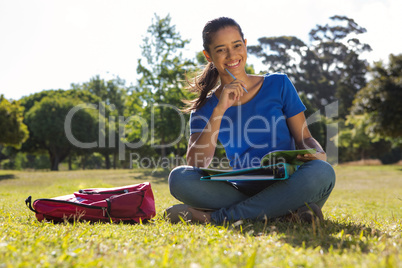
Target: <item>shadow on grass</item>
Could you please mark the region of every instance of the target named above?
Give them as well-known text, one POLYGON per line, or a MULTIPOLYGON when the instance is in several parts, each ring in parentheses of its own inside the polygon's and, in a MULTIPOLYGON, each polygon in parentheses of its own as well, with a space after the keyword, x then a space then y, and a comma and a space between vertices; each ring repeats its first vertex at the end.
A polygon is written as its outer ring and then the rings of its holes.
MULTIPOLYGON (((317 247, 325 252, 335 250, 350 249, 355 250, 359 249, 360 252, 365 253, 369 252, 369 246, 367 242, 367 237, 379 237, 383 234, 379 231, 366 226, 352 223, 345 223, 327 220, 317 224, 276 222, 278 221, 262 223, 244 223, 242 229, 242 233, 257 236, 277 236, 282 241, 294 247, 311 248, 316 249, 317 247)), ((234 227, 235 230, 240 228, 234 227)))
POLYGON ((305 234, 300 227, 300 232, 295 231, 285 236, 284 241, 294 246, 303 246, 315 248, 319 246, 322 250, 327 251, 334 249, 355 249, 359 248, 361 252, 366 253, 369 251, 369 246, 364 238, 367 236, 380 236, 380 231, 368 227, 351 223, 342 223, 329 221, 325 221, 322 225, 311 226, 303 229, 307 231, 305 234))
POLYGON ((14 179, 17 177, 13 174, 2 174, 4 175, 0 175, 0 181, 10 179, 14 179))
POLYGON ((133 174, 133 179, 137 179, 141 176, 141 179, 150 181, 150 182, 158 184, 159 183, 167 183, 170 172, 170 170, 166 169, 159 169, 155 170, 149 169, 144 169, 140 170, 132 171, 136 174, 134 176, 133 174))

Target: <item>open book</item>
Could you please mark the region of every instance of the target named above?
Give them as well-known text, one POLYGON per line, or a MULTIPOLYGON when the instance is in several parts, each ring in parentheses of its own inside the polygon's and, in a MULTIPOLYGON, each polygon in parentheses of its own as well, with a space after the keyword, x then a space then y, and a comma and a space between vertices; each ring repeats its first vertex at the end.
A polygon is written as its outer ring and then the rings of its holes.
POLYGON ((212 181, 217 180, 235 181, 250 180, 282 180, 286 179, 296 170, 298 165, 305 163, 297 159, 297 155, 312 154, 316 154, 316 149, 305 149, 301 150, 275 151, 266 154, 261 160, 260 167, 255 167, 242 169, 230 170, 215 169, 209 168, 201 168, 205 175, 200 180, 208 180, 212 181))

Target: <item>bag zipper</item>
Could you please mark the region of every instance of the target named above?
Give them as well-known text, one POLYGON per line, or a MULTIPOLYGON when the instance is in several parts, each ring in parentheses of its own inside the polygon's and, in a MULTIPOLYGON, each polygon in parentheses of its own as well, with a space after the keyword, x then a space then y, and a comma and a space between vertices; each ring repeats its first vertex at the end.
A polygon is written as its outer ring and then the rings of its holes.
POLYGON ((87 191, 80 189, 78 192, 82 194, 90 194, 88 195, 93 194, 118 194, 129 193, 129 190, 127 189, 115 191, 103 191, 99 192, 93 191, 87 191))
MULTIPOLYGON (((102 214, 104 218, 107 214, 107 217, 111 220, 109 208, 109 204, 108 202, 108 207, 95 206, 91 205, 77 203, 75 202, 67 201, 63 200, 51 199, 41 198, 43 199, 37 199, 34 201, 47 201, 59 203, 70 204, 87 208, 98 209, 102 210, 102 214)), ((33 211, 36 213, 39 213, 31 207, 31 196, 29 196, 26 201, 27 206, 33 211), (28 205, 29 202, 29 207, 28 205)))
POLYGON ((83 204, 75 202, 62 200, 53 199, 49 199, 44 198, 40 199, 36 199, 35 201, 41 200, 42 201, 47 201, 59 203, 72 204, 83 207, 90 208, 100 209, 104 209, 105 207, 89 205, 87 204, 83 204))

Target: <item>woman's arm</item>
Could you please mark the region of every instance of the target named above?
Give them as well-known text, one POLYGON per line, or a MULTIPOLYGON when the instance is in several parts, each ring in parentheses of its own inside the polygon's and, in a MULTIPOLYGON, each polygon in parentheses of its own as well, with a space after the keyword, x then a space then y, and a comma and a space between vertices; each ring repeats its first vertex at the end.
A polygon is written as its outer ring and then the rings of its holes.
POLYGON ((243 87, 246 87, 245 83, 240 80, 236 80, 231 83, 224 86, 220 92, 219 101, 217 105, 214 109, 210 118, 202 133, 195 133, 190 136, 187 153, 187 161, 188 165, 199 167, 207 167, 211 162, 215 152, 222 118, 227 109, 233 105, 237 101, 239 101, 241 96, 243 96, 243 87))
POLYGON ((317 153, 315 154, 311 154, 299 155, 298 158, 303 161, 309 161, 319 159, 324 161, 328 160, 326 154, 321 146, 312 136, 308 128, 304 113, 305 112, 300 113, 287 119, 287 123, 290 131, 292 135, 295 140, 296 146, 299 149, 305 149, 312 148, 316 149, 317 153))
POLYGON ((211 162, 214 155, 216 146, 222 117, 224 113, 215 108, 206 126, 202 132, 192 134, 189 140, 187 154, 187 161, 188 165, 199 167, 208 167, 211 162))

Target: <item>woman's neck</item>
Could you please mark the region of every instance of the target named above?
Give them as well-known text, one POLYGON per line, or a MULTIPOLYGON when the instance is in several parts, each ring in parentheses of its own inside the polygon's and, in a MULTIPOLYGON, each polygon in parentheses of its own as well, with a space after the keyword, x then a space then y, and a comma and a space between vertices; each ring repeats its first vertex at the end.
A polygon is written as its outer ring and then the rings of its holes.
MULTIPOLYGON (((236 78, 237 79, 243 81, 248 87, 251 82, 250 78, 248 74, 244 72, 244 73, 235 76, 236 78)), ((223 75, 225 76, 221 75, 220 77, 221 85, 224 85, 232 83, 235 80, 228 74, 223 75)))

